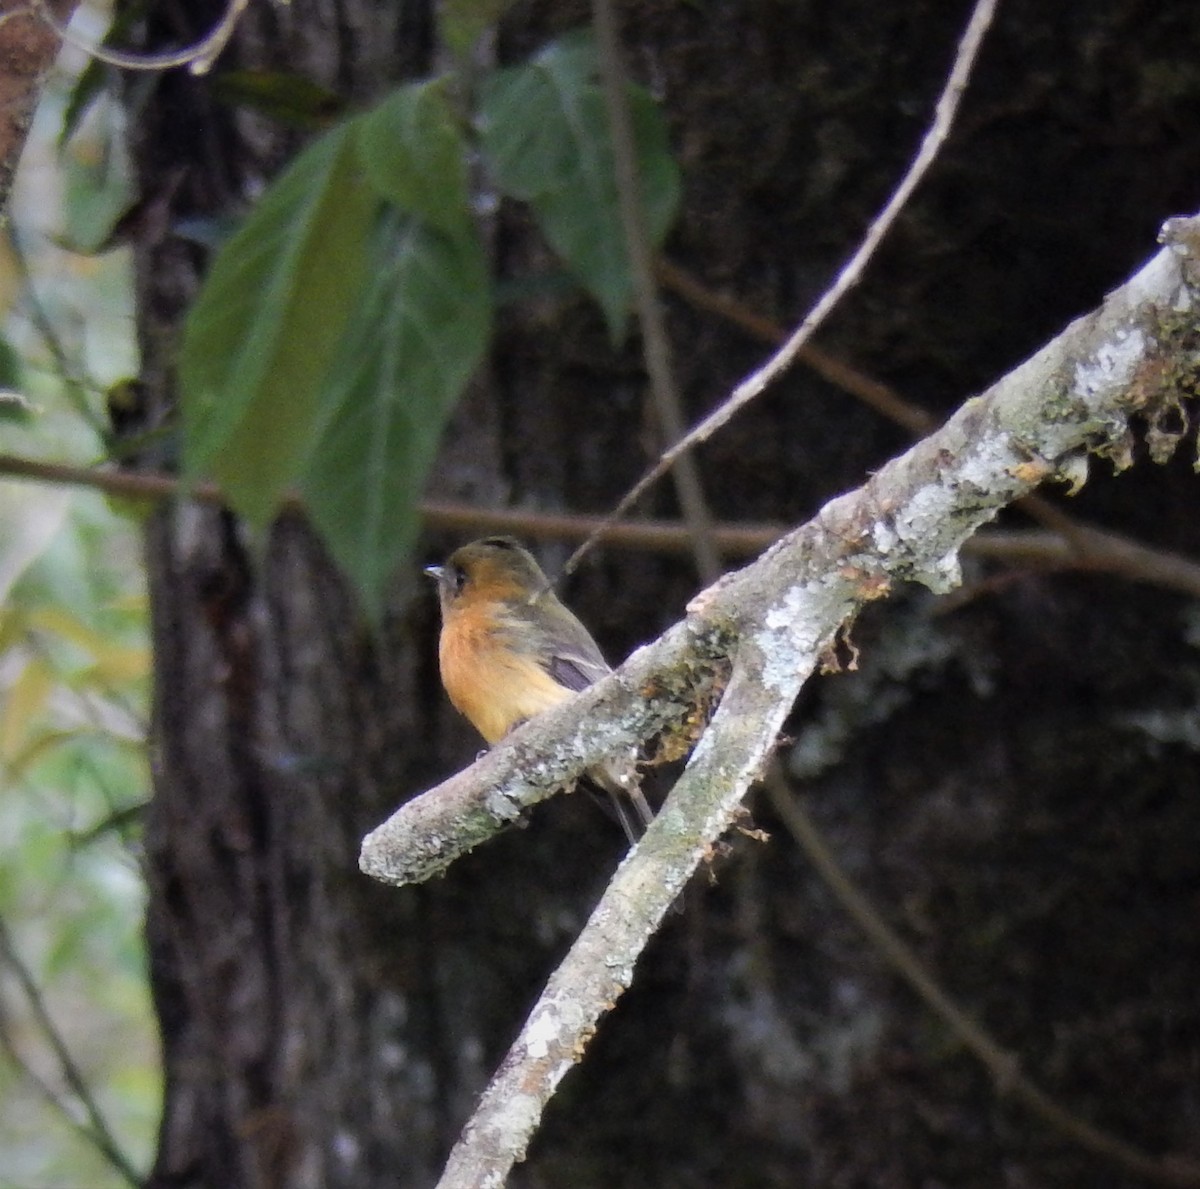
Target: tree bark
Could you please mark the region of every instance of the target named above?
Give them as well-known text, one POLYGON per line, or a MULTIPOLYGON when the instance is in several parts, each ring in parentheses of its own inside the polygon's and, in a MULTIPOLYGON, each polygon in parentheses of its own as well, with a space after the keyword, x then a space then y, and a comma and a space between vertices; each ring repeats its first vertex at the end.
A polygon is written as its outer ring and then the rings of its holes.
MULTIPOLYGON (((473 1104, 622 853, 622 835, 581 798, 559 798, 425 887, 382 889, 356 870, 360 838, 412 793, 465 766, 479 746, 437 689, 434 609, 411 568, 399 575, 383 633, 373 638, 304 521, 287 513, 260 539, 221 511, 180 504, 155 516, 147 535, 156 665, 153 740, 154 797, 146 828, 151 974, 163 1036, 167 1093, 153 1187, 432 1186, 473 1104)), ((1194 1149, 1196 892, 1200 762, 1187 725, 1200 675, 1181 596, 1083 577, 971 570, 980 597, 947 616, 922 595, 868 611, 856 631, 861 670, 806 693, 781 754, 850 868, 973 1012, 1075 1109, 1150 1150, 1194 1149)), ((564 1080, 514 1186, 871 1185, 1132 1184, 1020 1115, 923 1014, 841 916, 765 807, 755 808, 771 844, 742 839, 650 948, 583 1066, 564 1080)), ((1002 12, 948 152, 825 343, 942 411, 1041 344, 1145 259, 1161 218, 1200 206, 1187 127, 1199 49, 1193 21, 1115 1, 1060 15, 1015 1, 1002 12)), ((938 5, 851 4, 622 5, 631 70, 660 91, 686 173, 685 209, 669 252, 761 313, 793 323, 832 273, 916 146, 962 17, 938 5)), ((599 317, 583 300, 505 307, 489 371, 470 393, 447 437, 431 494, 552 510, 602 511, 657 451, 635 344, 614 352, 599 317)), ((153 419, 170 416, 175 343, 206 260, 183 223, 236 212, 297 146, 297 135, 214 100, 208 83, 177 70, 130 94, 139 185, 168 217, 141 221, 136 246, 139 331, 153 419)), ((818 378, 796 371, 700 455, 719 517, 796 523, 896 452, 904 437, 818 378)), ((291 68, 361 104, 435 65, 428 5, 298 0, 249 8, 220 66, 291 68)), ((676 557, 594 558, 566 592, 614 661, 679 617, 697 582, 676 557)), ((1179 464, 1088 485, 1081 510, 1097 522, 1200 554, 1192 476, 1179 464)), ((696 418, 759 360, 759 345, 675 300, 667 307, 688 411, 696 418)), ((585 18, 586 6, 532 3, 514 9, 496 42, 502 60, 585 18)), ((548 259, 519 212, 501 211, 493 237, 501 275, 522 277, 548 259)), ((148 49, 195 41, 220 11, 192 4, 155 10, 146 21, 148 49)), ((430 561, 451 542, 426 541, 430 561)))
MULTIPOLYGON (((0 211, 6 211, 14 177, 45 78, 52 68, 61 45, 60 37, 33 7, 24 12, 14 11, 6 13, 0 28, 0 211)), ((68 23, 76 6, 75 0, 58 0, 47 6, 59 22, 68 23)))
MULTIPOLYGON (((259 540, 223 511, 183 504, 156 514, 147 536, 156 664, 153 734, 155 793, 147 824, 148 930, 155 1001, 162 1028, 167 1092, 152 1185, 315 1186, 430 1183, 481 1061, 446 1043, 439 1025, 455 950, 436 941, 462 892, 448 886, 410 897, 382 896, 354 871, 354 855, 372 813, 395 803, 422 773, 450 760, 413 743, 430 736, 436 705, 428 665, 429 609, 395 615, 384 639, 373 640, 320 546, 298 515, 285 515, 259 540)), ((153 198, 172 177, 170 220, 237 211, 250 184, 273 173, 297 141, 252 115, 218 106, 203 81, 175 71, 160 78, 137 131, 135 149, 144 192, 153 198)), ((376 93, 385 80, 427 67, 427 39, 414 36, 429 17, 422 5, 380 8, 349 5, 289 10, 258 6, 241 22, 231 51, 238 65, 292 69, 314 76, 353 100, 376 93)), ((160 220, 147 221, 137 247, 138 299, 144 367, 158 415, 169 409, 180 319, 197 287, 203 254, 160 220)), ((196 7, 190 24, 155 16, 146 43, 187 43, 205 30, 205 14, 196 7)))

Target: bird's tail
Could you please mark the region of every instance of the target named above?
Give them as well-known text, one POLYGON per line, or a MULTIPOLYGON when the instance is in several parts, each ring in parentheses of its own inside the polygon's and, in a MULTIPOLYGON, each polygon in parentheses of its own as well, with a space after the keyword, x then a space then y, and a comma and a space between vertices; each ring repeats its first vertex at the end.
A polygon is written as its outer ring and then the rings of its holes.
POLYGON ((641 790, 639 774, 631 763, 619 770, 612 764, 588 772, 583 779, 584 784, 603 791, 607 796, 617 819, 620 823, 631 846, 635 845, 644 831, 654 819, 654 815, 641 790), (630 804, 636 812, 636 817, 630 813, 630 804))

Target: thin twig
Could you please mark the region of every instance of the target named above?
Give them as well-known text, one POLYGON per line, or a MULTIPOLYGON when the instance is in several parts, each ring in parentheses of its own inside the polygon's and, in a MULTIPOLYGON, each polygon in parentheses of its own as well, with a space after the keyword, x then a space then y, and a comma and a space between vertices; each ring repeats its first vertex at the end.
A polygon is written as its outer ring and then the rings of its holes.
POLYGON ((59 485, 78 486, 137 501, 154 502, 176 498, 190 498, 201 503, 220 504, 224 499, 217 485, 208 481, 186 484, 172 474, 158 472, 105 469, 95 466, 45 461, 0 453, 0 475, 59 485))
MULTIPOLYGON (((676 463, 678 459, 725 425, 789 366, 847 292, 858 283, 869 260, 932 165, 946 139, 986 31, 991 22, 998 0, 977 0, 957 50, 953 66, 936 105, 934 117, 918 151, 897 188, 870 226, 853 255, 785 344, 763 366, 740 383, 724 403, 661 455, 657 463, 633 486, 608 515, 613 522, 623 517, 651 486, 676 463)), ((591 542, 585 542, 575 554, 585 553, 591 542)))
POLYGON ((12 1064, 35 1089, 42 1098, 83 1141, 99 1148, 103 1153, 103 1145, 89 1125, 77 1116, 69 1104, 23 1055, 16 1046, 9 1023, 2 1004, 0 1004, 0 1047, 7 1055, 12 1064))
POLYGON ((36 0, 32 6, 44 22, 65 42, 84 52, 91 58, 120 68, 142 71, 160 71, 186 65, 193 75, 202 75, 208 72, 227 44, 249 0, 230 0, 226 11, 211 31, 199 41, 181 50, 147 54, 125 52, 84 41, 58 20, 45 0, 36 0))
MULTIPOLYGON (((11 971, 28 1003, 34 1018, 54 1054, 65 1082, 87 1115, 88 1125, 80 1123, 61 1099, 40 1077, 34 1077, 35 1082, 46 1097, 81 1133, 128 1183, 136 1188, 142 1184, 142 1178, 121 1150, 104 1117, 83 1075, 49 1013, 35 979, 17 952, 5 922, 0 918, 0 957, 11 971)), ((4 1040, 11 1056, 28 1072, 32 1071, 8 1043, 7 1034, 4 1040)))
MULTIPOLYGON (((618 26, 612 0, 593 0, 593 20, 596 32, 601 75, 611 133, 620 219, 642 334, 643 350, 655 410, 665 443, 675 443, 684 436, 686 425, 672 365, 669 339, 654 278, 652 245, 646 227, 625 69, 622 60, 618 26)), ((712 520, 695 457, 687 454, 672 471, 680 507, 693 539, 693 551, 699 576, 706 587, 721 574, 722 565, 714 537, 712 520)), ((583 550, 577 550, 564 569, 568 574, 583 556, 583 550)))
MULTIPOLYGON (((1200 565, 1189 558, 1071 520, 1071 536, 1037 531, 987 531, 976 534, 963 548, 972 555, 1045 568, 1109 573, 1200 598, 1200 565)), ((431 527, 456 532, 509 533, 540 540, 577 541, 596 535, 607 544, 627 549, 680 554, 690 552, 692 538, 687 526, 675 521, 641 520, 612 524, 605 516, 490 507, 447 501, 424 501, 420 513, 431 527)), ((215 507, 224 504, 221 490, 207 480, 186 485, 171 474, 136 472, 40 461, 0 453, 0 474, 37 481, 85 487, 126 499, 151 502, 186 497, 215 507)), ((717 522, 712 529, 720 553, 731 558, 753 557, 778 540, 785 530, 777 524, 717 522)), ((284 500, 285 507, 300 507, 299 499, 284 500)))
POLYGON ((924 966, 915 953, 887 923, 858 886, 846 875, 798 797, 793 794, 776 761, 768 770, 764 785, 772 806, 799 847, 840 904, 878 950, 933 1013, 942 1020, 963 1045, 988 1068, 999 1091, 1023 1102, 1044 1122, 1090 1152, 1152 1181, 1173 1186, 1200 1186, 1200 1166, 1179 1156, 1153 1157, 1101 1131, 1060 1105, 1021 1072, 1016 1058, 1001 1046, 950 997, 924 966))
MULTIPOLYGON (((796 358, 828 382, 854 396, 867 406, 917 436, 930 432, 939 423, 936 417, 916 403, 905 399, 891 387, 808 342, 798 352, 796 358)), ((787 340, 788 332, 782 325, 769 318, 748 309, 740 302, 710 290, 691 274, 672 262, 660 258, 655 266, 664 285, 695 306, 716 314, 764 342, 779 344, 787 340)), ((1031 495, 1013 505, 1040 524, 1061 534, 1082 550, 1077 534, 1088 530, 1065 512, 1040 496, 1031 495)))
MULTIPOLYGON (((212 481, 184 482, 170 474, 45 461, 0 453, 0 476, 92 489, 124 499, 150 503, 186 498, 217 507, 224 503, 223 491, 212 481)), ((599 515, 552 513, 527 509, 494 507, 447 501, 426 500, 419 505, 422 516, 430 526, 448 531, 513 533, 541 540, 580 541, 604 524, 599 515)), ((691 534, 687 526, 677 521, 643 520, 614 525, 602 534, 607 543, 653 552, 686 553, 691 549, 691 534)), ((719 552, 728 556, 748 558, 778 540, 784 529, 779 523, 719 523, 712 527, 719 552)), ((301 507, 299 497, 291 496, 281 502, 286 507, 301 507)))
MULTIPOLYGON (((936 427, 937 419, 918 404, 907 400, 888 385, 864 373, 850 364, 809 342, 798 350, 796 359, 829 383, 854 396, 867 406, 916 435, 926 433, 936 427)), ((690 272, 661 255, 655 262, 656 273, 664 287, 682 298, 695 308, 707 311, 742 329, 751 337, 768 344, 782 345, 788 339, 788 331, 782 324, 747 307, 743 302, 712 290, 690 272)))

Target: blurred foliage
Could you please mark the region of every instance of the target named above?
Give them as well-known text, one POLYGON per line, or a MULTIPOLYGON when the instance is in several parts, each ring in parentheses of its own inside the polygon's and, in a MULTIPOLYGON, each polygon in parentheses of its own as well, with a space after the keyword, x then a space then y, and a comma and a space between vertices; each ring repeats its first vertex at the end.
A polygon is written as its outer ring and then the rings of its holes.
MULTIPOLYGON (((632 299, 631 273, 624 248, 608 119, 594 46, 589 34, 576 32, 549 44, 528 63, 496 72, 484 81, 480 118, 483 144, 503 192, 532 206, 547 239, 603 311, 614 343, 623 341, 632 299)), ((651 242, 661 244, 677 212, 680 194, 679 172, 671 155, 662 116, 647 91, 630 86, 629 101, 644 215, 651 242)))
MULTIPOLYGON (((624 337, 634 291, 620 225, 611 146, 595 48, 588 32, 577 31, 549 43, 529 61, 482 77, 478 112, 462 112, 464 81, 455 75, 401 86, 371 110, 350 116, 313 141, 269 187, 237 232, 221 247, 187 321, 181 365, 183 455, 190 475, 215 477, 235 509, 253 523, 263 524, 298 485, 314 522, 372 618, 377 618, 387 583, 416 538, 416 505, 450 413, 483 358, 490 340, 494 297, 468 177, 486 175, 485 187, 528 205, 546 240, 604 315, 614 342, 624 337)), ((629 93, 646 222, 654 243, 661 243, 675 216, 681 189, 662 114, 646 90, 630 85, 629 93)), ((491 9, 462 5, 446 14, 462 49, 491 9)), ((295 91, 294 80, 258 80, 282 102, 295 91)), ((255 110, 264 110, 264 88, 249 98, 255 110)))
MULTIPOLYGON (((158 1102, 159 1082, 141 933, 144 891, 137 861, 138 810, 147 795, 148 777, 144 741, 149 667, 145 603, 135 536, 97 495, 0 484, 0 520, 21 528, 0 538, 0 568, 6 578, 0 628, 0 911, 56 1025, 117 1134, 141 1161, 148 1156, 158 1102)), ((0 1141, 8 1174, 31 1182, 54 1178, 95 1185, 111 1173, 10 1063, 0 1063, 0 1141)), ((11 1045, 71 1103, 30 1004, 4 972, 2 1025, 11 1045)))
MULTIPOLYGON (((145 593, 136 523, 117 515, 98 493, 0 480, 0 913, 17 956, 120 1145, 136 1167, 148 1164, 162 1089, 141 932, 145 893, 138 860, 139 809, 149 793, 145 740, 150 667, 145 593)), ((69 107, 73 78, 63 69, 49 81, 18 176, 10 236, 0 252, 0 356, 13 415, 0 417, 0 451, 33 458, 90 463, 104 455, 104 389, 135 368, 128 255, 83 256, 64 247, 99 245, 127 200, 128 182, 118 110, 105 96, 102 72, 92 71, 89 105, 69 107)), ((104 1186, 125 1183, 6 1052, 0 1056, 0 1145, 5 1183, 104 1186)), ((5 1043, 52 1091, 74 1120, 83 1118, 33 1006, 10 967, 0 961, 0 1021, 5 1043)))
POLYGON ((345 104, 336 93, 305 77, 288 72, 246 69, 221 71, 212 80, 213 94, 228 104, 258 111, 264 115, 285 125, 307 131, 321 130, 344 113, 345 104))

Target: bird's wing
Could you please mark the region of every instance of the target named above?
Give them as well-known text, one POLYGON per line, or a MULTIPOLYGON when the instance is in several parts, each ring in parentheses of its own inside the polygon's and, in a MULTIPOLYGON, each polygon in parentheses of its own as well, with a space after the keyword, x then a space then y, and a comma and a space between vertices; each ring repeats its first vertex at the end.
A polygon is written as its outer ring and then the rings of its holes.
POLYGON ((596 643, 581 623, 565 609, 561 609, 562 613, 553 624, 553 631, 542 627, 542 666, 554 681, 571 691, 578 692, 599 680, 611 671, 596 643))
POLYGON ((573 691, 579 691, 589 686, 611 671, 598 652, 593 655, 574 651, 569 654, 557 654, 550 657, 546 667, 550 676, 561 685, 573 691))

